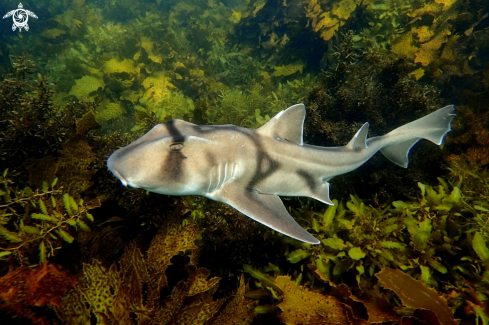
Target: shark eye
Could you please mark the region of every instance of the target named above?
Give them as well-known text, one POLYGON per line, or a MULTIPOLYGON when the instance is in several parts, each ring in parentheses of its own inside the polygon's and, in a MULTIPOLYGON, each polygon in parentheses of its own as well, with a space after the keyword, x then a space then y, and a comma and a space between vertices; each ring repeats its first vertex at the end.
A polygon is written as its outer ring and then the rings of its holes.
POLYGON ((175 143, 170 145, 170 150, 173 151, 179 151, 183 148, 183 144, 181 143, 175 143))

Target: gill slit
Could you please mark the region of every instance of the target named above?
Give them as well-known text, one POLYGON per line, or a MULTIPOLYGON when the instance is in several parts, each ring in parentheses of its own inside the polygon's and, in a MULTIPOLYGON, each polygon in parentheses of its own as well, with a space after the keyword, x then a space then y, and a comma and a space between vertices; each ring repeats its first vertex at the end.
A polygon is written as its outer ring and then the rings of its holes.
POLYGON ((209 183, 207 191, 207 193, 210 193, 211 185, 212 187, 213 178, 213 174, 215 166, 213 166, 210 171, 209 176, 209 183))
POLYGON ((222 186, 221 181, 221 165, 223 164, 219 163, 218 168, 218 176, 216 188, 215 190, 219 189, 222 186))
POLYGON ((231 163, 225 162, 227 163, 220 163, 212 167, 209 173, 209 182, 208 186, 207 193, 211 193, 220 189, 233 180, 236 175, 237 171, 237 163, 231 163))

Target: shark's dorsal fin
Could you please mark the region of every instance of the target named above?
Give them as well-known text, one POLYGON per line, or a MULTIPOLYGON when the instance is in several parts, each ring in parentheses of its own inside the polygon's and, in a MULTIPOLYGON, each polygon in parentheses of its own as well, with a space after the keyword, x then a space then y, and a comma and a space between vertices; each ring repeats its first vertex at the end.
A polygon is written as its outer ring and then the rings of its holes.
POLYGON ((306 112, 304 104, 296 104, 279 113, 264 125, 256 130, 259 134, 269 136, 280 141, 288 141, 303 146, 303 126, 306 112))
POLYGON ((346 148, 355 151, 362 149, 366 149, 367 147, 366 141, 368 133, 369 127, 369 123, 367 122, 359 129, 355 135, 346 146, 346 148))

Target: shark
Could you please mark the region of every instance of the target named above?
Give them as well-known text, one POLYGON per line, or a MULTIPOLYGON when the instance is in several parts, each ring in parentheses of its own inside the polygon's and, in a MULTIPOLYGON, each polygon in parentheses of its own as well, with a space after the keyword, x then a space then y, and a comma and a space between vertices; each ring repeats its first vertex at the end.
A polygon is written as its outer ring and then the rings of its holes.
POLYGON ((366 162, 378 151, 395 164, 407 168, 409 150, 422 138, 441 146, 445 136, 451 129, 451 123, 455 115, 453 105, 446 106, 428 115, 397 128, 382 136, 368 138, 369 123, 365 123, 345 146, 323 147, 303 143, 303 129, 306 112, 304 104, 296 104, 280 112, 261 127, 253 129, 232 125, 198 125, 178 119, 156 125, 150 131, 130 144, 115 151, 107 160, 108 169, 124 185, 166 195, 197 195, 228 204, 246 216, 285 235, 310 244, 320 244, 318 240, 297 223, 287 210, 279 196, 310 197, 332 206, 329 181, 334 177, 354 170, 366 162))

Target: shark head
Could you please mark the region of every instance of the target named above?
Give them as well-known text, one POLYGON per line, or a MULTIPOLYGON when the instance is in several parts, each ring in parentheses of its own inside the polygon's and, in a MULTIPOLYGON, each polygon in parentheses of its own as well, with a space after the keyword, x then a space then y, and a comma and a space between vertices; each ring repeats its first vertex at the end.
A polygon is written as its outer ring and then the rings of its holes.
POLYGON ((202 145, 208 144, 210 140, 190 135, 170 135, 167 131, 167 125, 159 124, 144 136, 129 145, 114 152, 107 161, 107 165, 112 174, 118 178, 124 186, 129 186, 135 188, 142 188, 157 193, 162 193, 171 195, 185 193, 192 194, 202 187, 202 182, 206 182, 205 176, 205 170, 202 170, 201 158, 196 153, 202 151, 202 145), (188 173, 191 169, 192 174, 188 173))

